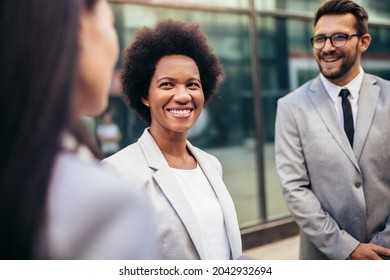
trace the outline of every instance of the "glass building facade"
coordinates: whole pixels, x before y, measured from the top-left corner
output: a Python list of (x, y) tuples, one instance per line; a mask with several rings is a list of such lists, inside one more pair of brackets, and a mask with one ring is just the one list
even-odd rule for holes
[[(312, 35), (312, 19), (317, 6), (323, 1), (303, 0), (170, 0), (165, 1), (151, 0), (111, 0), (110, 2), (116, 16), (116, 26), (120, 41), (121, 53), (134, 39), (136, 29), (146, 26), (154, 26), (159, 20), (167, 18), (200, 23), (224, 66), (226, 77), (217, 94), (206, 107), (200, 118), (189, 134), (189, 139), (193, 144), (218, 157), (222, 164), (224, 172), (224, 179), (235, 204), (241, 229), (243, 234), (259, 232), (263, 229), (277, 227), (283, 224), (293, 223), (283, 199), (275, 168), (274, 155), (274, 127), (277, 99), (285, 95), (319, 73), (318, 68), (312, 54), (310, 39)], [(373, 38), (370, 48), (363, 56), (362, 65), (365, 71), (390, 80), (390, 6), (381, 0), (356, 1), (365, 7), (370, 17), (369, 31)], [(109, 109), (122, 132), (123, 138), (121, 142), (122, 147), (135, 142), (142, 133), (146, 125), (135, 113), (129, 110), (120, 97), (121, 87), (119, 79), (119, 71), (122, 63), (120, 58), (111, 88)], [(274, 238), (267, 240), (277, 239), (284, 234), (273, 231)], [(95, 120), (95, 125), (102, 121), (98, 116)]]

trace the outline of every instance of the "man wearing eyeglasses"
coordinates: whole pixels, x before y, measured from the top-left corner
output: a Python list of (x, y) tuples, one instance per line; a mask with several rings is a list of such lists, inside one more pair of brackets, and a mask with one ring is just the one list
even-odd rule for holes
[(315, 13), (312, 43), (314, 55), (321, 73), (315, 78), (278, 101), (275, 142), (277, 170), (283, 190), (284, 197), (288, 207), (300, 228), (301, 235), (300, 246), (300, 259), (384, 259), (390, 257), (390, 87), (390, 82), (364, 72), (360, 64), (361, 56), (369, 47), (371, 40), (368, 30), (368, 16), (364, 8), (349, 0), (331, 0), (322, 4)]

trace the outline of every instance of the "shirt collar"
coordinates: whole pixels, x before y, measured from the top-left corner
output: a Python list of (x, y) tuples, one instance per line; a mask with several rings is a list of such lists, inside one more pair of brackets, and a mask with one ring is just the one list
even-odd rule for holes
[(360, 89), (363, 79), (364, 74), (364, 70), (360, 66), (360, 70), (358, 75), (351, 81), (347, 84), (341, 87), (331, 82), (327, 79), (326, 79), (321, 72), (320, 76), (321, 80), (328, 94), (335, 103), (337, 99), (341, 90), (347, 88), (352, 96), (352, 99), (357, 99), (359, 94)]

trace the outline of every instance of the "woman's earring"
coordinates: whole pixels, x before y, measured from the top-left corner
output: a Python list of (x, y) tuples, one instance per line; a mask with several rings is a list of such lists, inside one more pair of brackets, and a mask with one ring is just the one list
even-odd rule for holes
[(150, 105), (147, 99), (143, 98), (141, 98), (141, 101), (145, 106), (150, 107)]

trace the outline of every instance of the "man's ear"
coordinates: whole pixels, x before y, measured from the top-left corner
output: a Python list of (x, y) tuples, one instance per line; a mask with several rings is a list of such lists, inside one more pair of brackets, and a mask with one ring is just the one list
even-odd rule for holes
[(371, 41), (371, 37), (370, 34), (366, 33), (367, 34), (363, 34), (360, 39), (360, 50), (362, 53), (366, 51), (370, 45)]

